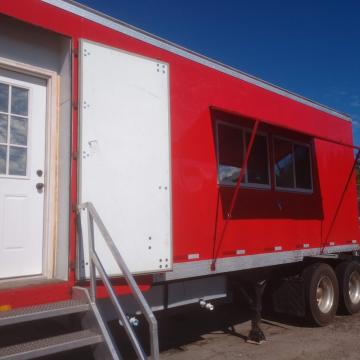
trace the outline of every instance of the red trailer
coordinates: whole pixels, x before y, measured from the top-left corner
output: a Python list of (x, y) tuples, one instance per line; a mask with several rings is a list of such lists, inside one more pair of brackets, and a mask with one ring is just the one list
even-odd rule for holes
[(267, 283), (275, 308), (308, 317), (320, 326), (332, 321), (339, 304), (348, 314), (360, 310), (359, 226), (354, 170), (358, 154), (354, 157), (351, 120), (348, 116), (200, 55), (68, 0), (1, 0), (0, 8), (0, 330), (7, 331), (8, 326), (76, 314), (83, 317), (82, 328), (69, 333), (47, 334), (47, 338), (26, 337), (0, 344), (0, 359), (29, 359), (95, 344), (94, 357), (117, 359), (121, 358), (106, 321), (118, 317), (139, 358), (145, 359), (146, 355), (133, 329), (140, 313), (149, 324), (152, 358), (159, 358), (157, 323), (153, 312), (196, 303), (211, 311), (216, 300), (231, 300), (239, 291), (251, 300), (254, 317), (249, 339), (259, 343), (265, 338), (259, 327), (262, 294)]

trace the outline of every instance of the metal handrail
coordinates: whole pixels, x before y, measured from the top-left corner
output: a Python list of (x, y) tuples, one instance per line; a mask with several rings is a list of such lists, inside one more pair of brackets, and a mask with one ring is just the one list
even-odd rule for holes
[(86, 202), (78, 206), (79, 209), (87, 210), (88, 226), (89, 250), (90, 278), (90, 294), (92, 302), (96, 302), (96, 271), (98, 272), (109, 294), (118, 316), (128, 336), (139, 359), (146, 360), (147, 357), (119, 301), (113, 288), (110, 280), (95, 250), (94, 235), (94, 222), (95, 222), (122, 273), (133, 294), (133, 295), (149, 325), (151, 353), (152, 360), (159, 360), (158, 328), (157, 321), (151, 309), (142, 293), (129, 269), (115, 244), (100, 217), (95, 208), (91, 202)]

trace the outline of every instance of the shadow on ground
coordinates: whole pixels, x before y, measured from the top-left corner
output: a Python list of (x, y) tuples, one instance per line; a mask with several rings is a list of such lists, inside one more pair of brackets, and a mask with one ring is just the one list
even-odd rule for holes
[[(186, 346), (192, 343), (205, 340), (204, 336), (207, 334), (221, 334), (234, 336), (239, 338), (239, 341), (245, 342), (247, 337), (247, 333), (250, 327), (245, 329), (246, 333), (240, 333), (235, 330), (235, 326), (246, 322), (251, 319), (251, 313), (244, 305), (234, 304), (224, 304), (226, 305), (217, 306), (214, 311), (208, 311), (201, 309), (197, 306), (192, 308), (183, 309), (179, 309), (174, 313), (169, 312), (157, 314), (159, 328), (160, 352), (180, 352), (185, 351)], [(135, 354), (122, 329), (116, 321), (110, 322), (110, 327), (113, 331), (114, 337), (121, 351), (123, 358), (127, 360), (137, 359)], [(301, 326), (305, 326), (304, 322), (296, 318), (275, 313), (269, 309), (264, 309), (263, 323), (271, 323), (273, 326), (276, 321), (277, 326), (288, 325)], [(88, 348), (42, 358), (46, 360), (66, 360), (93, 359), (92, 353), (92, 349)], [(141, 324), (136, 331), (147, 353), (149, 353), (149, 339), (147, 325), (145, 319), (141, 319)], [(66, 328), (66, 324), (62, 324), (52, 321), (47, 324), (48, 329), (54, 330), (58, 333), (62, 333)], [(6, 337), (13, 340), (19, 335), (13, 334), (10, 332)], [(42, 330), (31, 328), (34, 333)], [(72, 322), (77, 326), (76, 320)], [(207, 341), (204, 341), (204, 347)]]
[[(159, 334), (160, 344), (160, 352), (168, 351), (175, 352), (185, 351), (186, 346), (192, 343), (204, 340), (204, 335), (211, 333), (229, 335), (238, 337), (240, 341), (245, 342), (251, 325), (242, 333), (235, 331), (235, 326), (247, 322), (251, 319), (251, 313), (244, 305), (227, 304), (219, 306), (212, 312), (201, 309), (198, 307), (191, 309), (185, 309), (181, 312), (164, 314), (158, 315)], [(298, 318), (282, 314), (275, 313), (270, 309), (264, 309), (263, 322), (280, 327), (289, 325), (301, 327), (308, 326), (305, 322)], [(122, 333), (116, 323), (111, 323), (115, 335), (117, 334), (116, 339), (120, 347), (125, 358), (130, 360), (137, 359), (132, 350), (130, 344), (124, 341), (125, 334)], [(136, 330), (145, 349), (149, 354), (149, 341), (148, 332), (145, 324), (145, 320), (142, 320), (142, 326)]]

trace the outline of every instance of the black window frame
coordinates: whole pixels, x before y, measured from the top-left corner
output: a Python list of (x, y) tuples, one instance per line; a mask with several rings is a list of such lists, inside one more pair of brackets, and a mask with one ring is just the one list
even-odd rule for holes
[[(292, 139), (287, 137), (277, 136), (272, 136), (272, 145), (273, 167), (273, 175), (274, 187), (276, 191), (287, 192), (307, 193), (311, 194), (314, 192), (313, 169), (313, 146), (312, 142), (310, 143), (298, 141)], [(294, 187), (277, 186), (276, 175), (275, 143), (276, 140), (284, 141), (290, 143), (292, 148), (292, 152), (293, 160), (292, 168)], [(310, 180), (311, 188), (307, 188), (297, 187), (296, 180), (297, 176), (296, 175), (295, 153), (294, 148), (296, 145), (308, 148), (310, 172)]]
[[(252, 131), (248, 128), (243, 126), (234, 124), (220, 120), (216, 120), (216, 141), (217, 163), (217, 182), (219, 186), (228, 187), (235, 187), (237, 184), (221, 181), (220, 178), (220, 162), (219, 139), (219, 126), (226, 126), (234, 128), (241, 130), (243, 147), (243, 153), (242, 157), (244, 157), (246, 152), (247, 147), (246, 140), (246, 133), (251, 135)], [(249, 173), (245, 172), (243, 182), (242, 180), (241, 187), (244, 188), (256, 189), (265, 190), (272, 190), (271, 160), (269, 134), (264, 132), (258, 131), (255, 136), (263, 136), (266, 140), (267, 169), (268, 184), (264, 184), (251, 182), (248, 181), (248, 174)], [(241, 164), (239, 164), (240, 169)]]

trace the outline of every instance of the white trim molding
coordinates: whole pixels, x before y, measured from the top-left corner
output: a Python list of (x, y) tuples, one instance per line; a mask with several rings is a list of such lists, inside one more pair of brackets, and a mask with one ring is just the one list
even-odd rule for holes
[(58, 171), (59, 135), (58, 131), (59, 123), (59, 115), (58, 111), (59, 105), (59, 75), (54, 71), (0, 57), (0, 68), (20, 73), (25, 74), (45, 80), (47, 84), (46, 115), (46, 137), (45, 144), (46, 150), (45, 167), (47, 174), (45, 182), (45, 188), (46, 190), (44, 202), (44, 211), (43, 262), (43, 272), (42, 277), (50, 279), (54, 277), (54, 273), (56, 257), (58, 214)]

